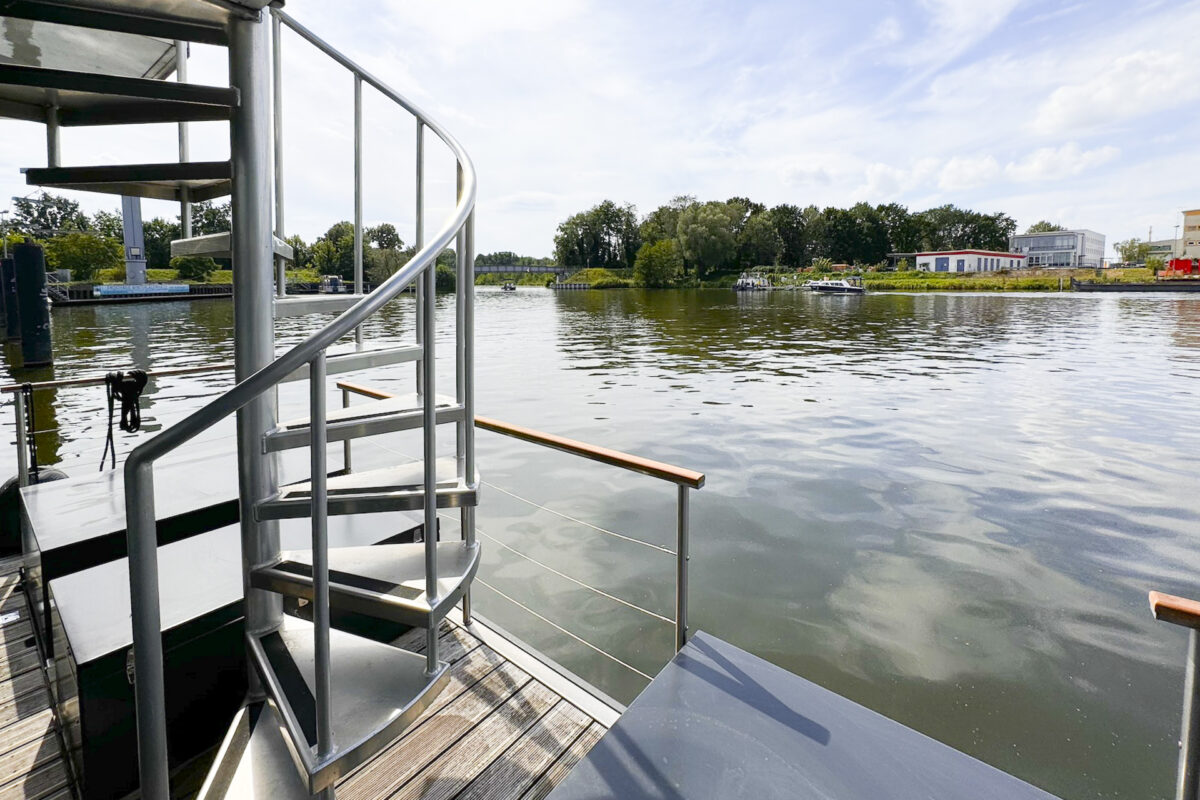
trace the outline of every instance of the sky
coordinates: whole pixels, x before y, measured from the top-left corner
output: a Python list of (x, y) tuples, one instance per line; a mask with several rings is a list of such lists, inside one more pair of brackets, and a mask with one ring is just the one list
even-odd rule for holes
[[(1200, 0), (1131, 2), (1119, 0), (757, 0), (629, 2), (625, 0), (356, 0), (352, 3), (288, 0), (285, 10), (439, 121), (464, 144), (479, 176), (477, 250), (548, 256), (558, 222), (605, 199), (634, 204), (643, 215), (680, 193), (720, 201), (739, 194), (767, 204), (831, 205), (900, 202), (914, 211), (947, 203), (1014, 216), (1021, 230), (1039, 220), (1102, 232), (1110, 244), (1131, 237), (1171, 238), (1181, 210), (1200, 207), (1200, 150), (1194, 142), (1200, 116), (1200, 63), (1189, 35), (1200, 28)], [(285, 204), (288, 230), (310, 240), (353, 211), (353, 84), (349, 73), (291, 33), (284, 40)], [(392, 221), (408, 243), (413, 237), (414, 124), (411, 117), (368, 87), (364, 96), (364, 213), (367, 224)], [(177, 156), (174, 125), (63, 130), (63, 165), (171, 161)], [(33, 123), (0, 120), (0, 189), (6, 197), (28, 194), (18, 168), (45, 165), (44, 129)], [(443, 147), (427, 142), (427, 230), (435, 230), (454, 202), (454, 167)], [(217, 47), (193, 45), (189, 79), (195, 83), (227, 83), (226, 53)], [(192, 124), (192, 160), (228, 158), (227, 124)], [(117, 198), (71, 192), (87, 211), (118, 208)], [(145, 201), (145, 217), (178, 213), (174, 204)]]

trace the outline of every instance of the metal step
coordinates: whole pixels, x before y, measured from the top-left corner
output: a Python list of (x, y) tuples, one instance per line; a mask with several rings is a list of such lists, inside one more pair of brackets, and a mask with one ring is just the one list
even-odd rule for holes
[[(328, 515), (339, 515), (422, 509), (424, 505), (423, 477), (424, 467), (422, 461), (402, 466), (354, 473), (328, 478)], [(260, 520), (300, 518), (311, 516), (310, 483), (304, 482), (281, 487), (279, 493), (255, 504), (256, 518)], [(438, 508), (453, 508), (476, 505), (478, 496), (478, 478), (471, 483), (456, 477), (456, 459), (444, 458), (437, 461), (438, 478), (436, 504)]]
[(239, 94), (236, 88), (197, 85), (145, 78), (83, 72), (18, 64), (0, 64), (0, 98), (29, 112), (29, 118), (45, 121), (46, 107), (55, 106), (58, 110), (58, 123), (62, 126), (125, 124), (213, 120), (228, 120), (239, 103)]
[[(208, 257), (216, 259), (232, 259), (230, 231), (171, 241), (171, 257)], [(278, 237), (274, 237), (274, 254), (288, 261), (294, 261), (294, 251), (291, 245)]]
[(260, 702), (243, 706), (235, 717), (200, 790), (196, 800), (311, 800), (311, 795), (291, 756), (279, 716), (271, 702)]
[(228, 44), (227, 22), (234, 17), (244, 17), (268, 5), (271, 0), (222, 0), (218, 2), (203, 2), (199, 0), (77, 0), (57, 0), (53, 3), (42, 0), (6, 0), (2, 5), (3, 16), (72, 26), (58, 35), (87, 43), (86, 28), (218, 45)]
[[(330, 410), (327, 413), (327, 438), (329, 442), (343, 441), (416, 428), (422, 426), (424, 411), (422, 398), (414, 393)], [(278, 428), (264, 435), (264, 452), (274, 452), (308, 446), (311, 439), (311, 424), (308, 416), (279, 423)], [(435, 415), (438, 424), (461, 421), (465, 410), (454, 398), (437, 395), (435, 399), (436, 406)]]
[(230, 161), (71, 167), (28, 168), (24, 170), (29, 185), (176, 201), (182, 201), (181, 189), (187, 187), (190, 201), (198, 202), (230, 194), (232, 170)]
[(289, 296), (282, 298), (276, 298), (274, 302), (274, 317), (279, 318), (317, 313), (341, 313), (363, 299), (363, 295), (340, 294), (318, 294)]
[[(419, 360), (424, 349), (418, 345), (403, 345), (401, 346), (379, 347), (330, 352), (327, 356), (326, 370), (328, 375), (337, 374)], [(307, 379), (310, 369), (305, 365), (284, 378), (284, 382)]]
[[(478, 544), (468, 545), (460, 541), (449, 541), (437, 544), (438, 597), (432, 607), (425, 590), (425, 547), (423, 543), (329, 549), (330, 607), (415, 627), (428, 628), (436, 624), (459, 601), (478, 569), (480, 549)], [(284, 552), (281, 559), (274, 564), (252, 570), (251, 586), (312, 601), (311, 550)]]
[(288, 751), (312, 795), (318, 793), (389, 745), (431, 704), (448, 680), (446, 663), (441, 663), (433, 676), (425, 675), (426, 657), (333, 629), (330, 634), (332, 730), (335, 749), (326, 759), (317, 758), (314, 683), (315, 666), (313, 624), (287, 615), (279, 630), (260, 636), (247, 636), (252, 660), (281, 720)]

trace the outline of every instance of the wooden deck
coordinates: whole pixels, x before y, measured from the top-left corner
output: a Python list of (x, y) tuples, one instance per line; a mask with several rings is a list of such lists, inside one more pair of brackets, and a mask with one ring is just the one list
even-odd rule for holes
[(70, 800), (72, 795), (60, 737), (51, 707), (49, 690), (34, 641), (27, 599), (21, 587), (19, 571), (24, 559), (17, 558), (0, 561), (0, 702), (0, 800)]
[[(539, 800), (547, 795), (603, 735), (616, 712), (598, 711), (593, 699), (573, 692), (564, 679), (523, 659), (508, 659), (458, 624), (446, 622), (441, 629), (439, 656), (450, 664), (450, 682), (431, 707), (395, 744), (337, 784), (337, 800)], [(414, 652), (424, 652), (424, 630), (415, 630), (395, 643)], [(563, 694), (571, 694), (579, 706), (563, 698)]]
[[(449, 684), (415, 725), (380, 755), (343, 779), (336, 788), (338, 800), (451, 800), (538, 800), (546, 796), (593, 746), (616, 718), (617, 712), (501, 638), (493, 630), (472, 626), (491, 646), (459, 624), (444, 621), (440, 637), (440, 657), (451, 664)], [(44, 673), (34, 642), (26, 596), (20, 587), (20, 558), (0, 561), (0, 769), (0, 800), (72, 800), (71, 783)], [(414, 630), (394, 643), (417, 653), (424, 650), (424, 630)], [(201, 771), (183, 783), (196, 784), (207, 767), (194, 763), (190, 771)]]

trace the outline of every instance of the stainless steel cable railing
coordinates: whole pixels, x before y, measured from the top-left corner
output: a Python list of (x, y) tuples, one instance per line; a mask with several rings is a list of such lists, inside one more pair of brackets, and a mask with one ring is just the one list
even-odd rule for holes
[[(413, 115), (417, 122), (418, 198), (423, 186), (423, 130), (430, 130), (449, 148), (457, 164), (458, 199), (452, 214), (427, 243), (423, 241), (423, 202), (417, 205), (418, 251), (408, 263), (336, 319), (182, 421), (133, 449), (124, 466), (126, 518), (134, 648), (136, 717), (142, 790), (148, 796), (166, 796), (168, 777), (165, 689), (159, 597), (153, 463), (270, 391), (296, 370), (307, 366), (312, 384), (310, 415), (312, 430), (312, 502), (317, 673), (316, 697), (319, 759), (329, 755), (334, 745), (329, 734), (328, 612), (321, 614), (328, 591), (328, 575), (323, 555), (327, 546), (324, 505), (319, 501), (325, 495), (323, 383), (326, 349), (355, 330), (417, 279), (422, 279), (424, 311), (421, 322), (425, 350), (421, 363), (426, 449), (424, 490), (428, 530), (436, 524), (435, 416), (432, 312), (436, 258), (454, 242), (458, 245), (459, 280), (468, 308), (460, 308), (459, 387), (467, 421), (473, 418), (473, 401), (468, 376), (471, 365), (470, 275), (476, 183), (475, 168), (463, 147), (448, 131), (412, 103), (283, 12), (273, 8), (273, 17), (355, 75), (356, 99), (356, 243), (361, 242), (361, 84), (366, 83)], [(427, 596), (437, 597), (435, 537), (427, 538)], [(473, 443), (469, 434), (457, 455), (467, 481), (475, 482)], [(361, 254), (355, 262), (357, 293), (363, 291)], [(436, 646), (429, 646), (430, 671), (436, 668)], [(262, 269), (266, 264), (242, 264), (241, 269)], [(283, 134), (278, 117), (275, 121), (277, 137)], [(282, 223), (282, 212), (277, 210), (275, 222)]]

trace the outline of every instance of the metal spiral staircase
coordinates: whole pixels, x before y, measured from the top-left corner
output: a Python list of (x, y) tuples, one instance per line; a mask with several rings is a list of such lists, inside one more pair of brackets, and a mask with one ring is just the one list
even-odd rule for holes
[[(234, 721), (201, 792), (201, 798), (332, 796), (334, 781), (387, 746), (431, 703), (447, 678), (438, 656), (437, 623), (461, 600), (469, 617), (469, 588), (480, 560), (473, 515), (479, 485), (474, 463), (472, 374), (474, 169), (461, 144), (427, 115), (266, 0), (65, 0), (53, 2), (0, 1), (0, 15), (43, 26), (100, 32), (97, 46), (110, 46), (113, 34), (217, 44), (229, 48), (230, 88), (163, 81), (171, 70), (133, 77), (23, 65), (0, 65), (0, 82), (9, 90), (0, 113), (45, 122), (49, 165), (25, 171), (29, 184), (192, 202), (232, 193), (233, 234), (175, 242), (175, 252), (231, 256), (234, 266), (235, 386), (192, 415), (131, 451), (124, 468), (141, 796), (165, 800), (170, 794), (157, 558), (154, 462), (236, 413), (250, 695)], [(324, 298), (285, 297), (282, 193), (281, 28), (289, 28), (353, 74), (355, 95), (356, 291), (362, 293), (362, 88), (366, 83), (416, 118), (416, 256), (370, 294)], [(59, 164), (59, 130), (62, 126), (228, 119), (231, 133), (231, 161), (65, 167)], [(422, 463), (328, 476), (327, 449), (335, 442), (417, 428), (423, 432)], [(389, 401), (328, 411), (328, 373), (403, 362), (416, 363), (415, 393)], [(397, 510), (423, 510), (425, 542), (342, 548), (330, 545), (328, 517)], [(452, 244), (457, 252), (456, 384), (450, 397), (435, 394), (435, 259)], [(458, 202), (448, 220), (426, 241), (423, 196), (425, 131), (431, 131), (447, 146), (457, 161)], [(370, 348), (363, 340), (363, 323), (411, 284), (417, 283), (417, 342), (402, 347)], [(427, 629), (423, 656), (330, 628), (331, 608)], [(303, 342), (276, 357), (273, 317), (328, 309), (350, 306)], [(309, 380), (309, 417), (277, 421), (277, 386), (299, 374)], [(310, 450), (311, 480), (278, 486), (276, 454), (296, 447)], [(281, 552), (276, 519), (311, 517), (311, 550)], [(461, 508), (463, 541), (438, 541), (437, 508)], [(455, 454), (438, 458), (438, 429), (453, 425)], [(311, 621), (283, 614), (285, 596), (309, 603)], [(329, 353), (337, 341), (354, 334), (352, 350)]]

